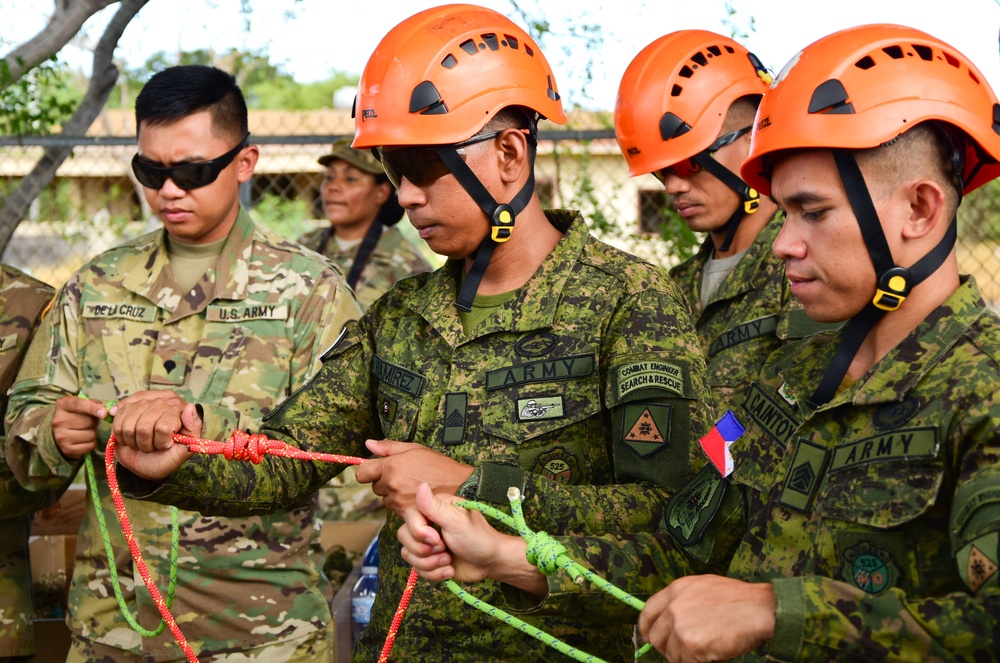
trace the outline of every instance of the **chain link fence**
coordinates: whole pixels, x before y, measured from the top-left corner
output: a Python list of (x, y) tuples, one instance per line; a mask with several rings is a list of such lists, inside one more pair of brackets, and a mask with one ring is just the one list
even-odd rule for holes
[[(54, 181), (36, 198), (3, 252), (2, 260), (58, 287), (94, 254), (159, 226), (131, 172), (130, 161), (135, 151), (135, 126), (131, 112), (105, 111), (86, 137), (0, 136), (0, 200), (7, 199), (49, 146), (71, 146), (73, 155), (62, 164)], [(671, 213), (661, 185), (653, 177), (630, 178), (605, 115), (572, 117), (569, 130), (542, 124), (536, 169), (537, 187), (544, 206), (581, 209), (596, 236), (667, 268), (692, 253), (697, 241)], [(319, 192), (323, 168), (316, 162), (335, 138), (352, 134), (354, 125), (348, 111), (329, 110), (296, 112), (252, 111), (250, 131), (261, 153), (254, 177), (242, 190), (243, 201), (257, 221), (292, 239), (323, 223)], [(1000, 183), (994, 182), (966, 197), (959, 214), (958, 260), (963, 273), (973, 273), (990, 305), (1000, 310)], [(399, 226), (419, 243), (408, 223)]]

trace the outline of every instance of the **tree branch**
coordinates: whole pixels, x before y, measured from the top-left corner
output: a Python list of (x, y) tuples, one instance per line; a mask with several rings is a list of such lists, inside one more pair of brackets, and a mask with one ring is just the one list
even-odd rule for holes
[[(109, 23), (94, 52), (93, 72), (85, 97), (70, 119), (64, 125), (61, 134), (65, 136), (83, 136), (104, 107), (118, 77), (118, 69), (113, 60), (114, 51), (126, 27), (139, 11), (150, 0), (121, 0), (118, 11)], [(31, 203), (52, 180), (58, 168), (72, 154), (72, 146), (46, 147), (44, 154), (32, 170), (19, 184), (0, 208), (0, 251), (6, 247), (16, 228), (25, 215)], [(111, 3), (104, 0), (90, 0), (90, 5)], [(77, 4), (72, 0), (64, 0), (64, 4)]]
[(19, 79), (27, 72), (63, 48), (79, 31), (87, 20), (99, 11), (112, 4), (118, 0), (56, 0), (55, 11), (46, 26), (36, 35), (7, 54), (0, 63), (0, 88), (6, 87)]

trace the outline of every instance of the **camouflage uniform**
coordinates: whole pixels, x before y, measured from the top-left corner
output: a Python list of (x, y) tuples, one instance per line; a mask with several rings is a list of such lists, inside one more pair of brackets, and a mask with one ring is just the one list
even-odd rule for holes
[[(31, 577), (29, 565), (28, 544), (32, 512), (54, 502), (60, 491), (29, 492), (19, 485), (7, 466), (5, 454), (0, 453), (0, 539), (0, 658), (33, 654), (35, 650), (32, 622)], [(7, 394), (20, 366), (31, 337), (46, 305), (52, 300), (54, 290), (49, 286), (9, 266), (0, 265), (0, 411), (6, 411)]]
[[(987, 309), (972, 278), (964, 283), (916, 329), (858, 381), (814, 412), (804, 405), (838, 347), (826, 333), (783, 348), (771, 360), (736, 415), (747, 431), (732, 446), (736, 472), (726, 481), (708, 467), (672, 500), (658, 545), (643, 534), (620, 542), (575, 540), (567, 542), (572, 557), (597, 568), (626, 590), (645, 598), (682, 574), (714, 572), (749, 582), (771, 582), (778, 602), (773, 643), (747, 655), (745, 660), (820, 660), (997, 661), (1000, 606), (1000, 441), (1000, 320)], [(611, 619), (636, 619), (636, 613), (559, 575), (550, 577), (549, 609), (604, 612)]]
[[(409, 275), (426, 272), (432, 269), (418, 249), (394, 226), (387, 226), (383, 230), (360, 275), (354, 291), (360, 306), (366, 311), (376, 299), (390, 289), (396, 281)], [(333, 479), (330, 485), (320, 490), (319, 516), (325, 520), (356, 520), (362, 518), (384, 517), (385, 511), (380, 498), (374, 495), (369, 486), (358, 484), (354, 477), (355, 468), (351, 467)], [(333, 226), (326, 226), (303, 236), (298, 240), (306, 247), (320, 252), (327, 257), (346, 275), (350, 273), (358, 247), (343, 252), (331, 235)]]
[[(430, 271), (431, 267), (421, 254), (418, 248), (404, 236), (396, 226), (386, 226), (370, 255), (354, 289), (357, 300), (363, 310), (367, 310), (375, 300), (390, 289), (395, 282), (409, 275)], [(343, 252), (330, 234), (331, 225), (314, 230), (301, 237), (298, 241), (308, 248), (321, 253), (327, 257), (346, 275), (350, 273), (358, 247)]]
[[(53, 404), (60, 396), (82, 394), (101, 401), (118, 400), (141, 390), (167, 389), (203, 406), (205, 438), (223, 439), (236, 429), (256, 428), (261, 418), (318, 370), (320, 356), (359, 309), (337, 274), (326, 262), (296, 244), (255, 226), (242, 209), (216, 264), (185, 297), (176, 291), (161, 229), (101, 254), (69, 279), (39, 331), (12, 392), (8, 423), (8, 456), (23, 459), (12, 466), (20, 481), (39, 487), (62, 487), (82, 465), (61, 455), (52, 434)], [(313, 495), (304, 494), (284, 512), (241, 519), (208, 518), (192, 512), (181, 512), (178, 586), (172, 612), (197, 653), (250, 650), (268, 645), (287, 648), (297, 642), (328, 649), (332, 632), (327, 583), (315, 563), (320, 554)], [(183, 657), (168, 629), (156, 638), (144, 638), (129, 628), (119, 611), (108, 576), (108, 563), (90, 496), (78, 539), (68, 621), (74, 636), (156, 661)], [(134, 569), (106, 484), (102, 447), (95, 463), (124, 597), (146, 628), (153, 628), (161, 617)], [(150, 503), (127, 501), (127, 511), (155, 583), (165, 592), (169, 568), (170, 510)], [(111, 426), (101, 423), (97, 439), (106, 441)]]
[(784, 342), (803, 337), (829, 327), (812, 321), (791, 293), (782, 262), (772, 255), (771, 247), (781, 227), (781, 220), (775, 216), (764, 226), (731, 273), (726, 276), (703, 310), (700, 297), (703, 269), (715, 249), (711, 238), (707, 238), (696, 255), (670, 270), (670, 274), (681, 287), (693, 312), (696, 328), (708, 366), (708, 379), (717, 410), (721, 413), (736, 406), (747, 386), (757, 375), (768, 356)]
[[(527, 283), (470, 335), (465, 333), (454, 305), (460, 266), (454, 262), (432, 273), (405, 279), (378, 301), (326, 358), (318, 376), (265, 420), (263, 432), (308, 449), (363, 455), (366, 437), (416, 441), (477, 469), (478, 479), (462, 494), (506, 506), (507, 486), (520, 485), (527, 491), (527, 518), (535, 528), (551, 532), (649, 531), (659, 522), (667, 493), (687, 481), (693, 469), (690, 441), (706, 429), (708, 412), (703, 360), (680, 294), (662, 270), (592, 239), (578, 214), (553, 210), (549, 219), (567, 233)], [(420, 581), (398, 635), (392, 659), (403, 661), (551, 660), (551, 654), (530, 637), (468, 607), (440, 585)], [(317, 463), (311, 468), (270, 459), (260, 466), (223, 464), (207, 458), (192, 458), (163, 484), (151, 485), (135, 479), (125, 489), (150, 492), (153, 499), (200, 505), (205, 509), (261, 511), (311, 492), (338, 469)], [(402, 521), (391, 513), (380, 543), (379, 588), (370, 622), (355, 652), (355, 661), (375, 661), (403, 590), (409, 567), (402, 561), (394, 533)], [(584, 618), (548, 618), (543, 628), (610, 661), (633, 659), (632, 627), (608, 627), (597, 614)], [(490, 603), (503, 600), (497, 584), (484, 583), (469, 590)], [(190, 485), (207, 487), (192, 495)]]

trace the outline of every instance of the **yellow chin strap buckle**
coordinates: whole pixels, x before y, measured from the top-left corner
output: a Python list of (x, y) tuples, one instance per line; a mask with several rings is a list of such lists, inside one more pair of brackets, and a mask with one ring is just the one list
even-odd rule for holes
[(748, 215), (755, 213), (759, 207), (760, 196), (756, 189), (749, 187), (748, 192), (749, 199), (744, 202), (744, 213)]
[(872, 301), (876, 307), (885, 311), (893, 311), (899, 308), (910, 292), (910, 276), (907, 269), (899, 267), (894, 267), (881, 276), (875, 295)]
[(492, 221), (491, 236), (492, 241), (499, 243), (503, 243), (510, 239), (514, 225), (514, 214), (512, 208), (506, 204), (501, 204), (497, 208), (493, 215)]

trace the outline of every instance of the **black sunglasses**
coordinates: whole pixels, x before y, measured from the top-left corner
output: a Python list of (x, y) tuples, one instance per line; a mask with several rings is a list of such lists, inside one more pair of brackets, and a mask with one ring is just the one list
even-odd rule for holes
[(167, 178), (171, 179), (176, 186), (184, 190), (190, 190), (207, 186), (216, 180), (223, 169), (227, 167), (241, 150), (248, 145), (250, 134), (249, 131), (242, 141), (235, 147), (218, 158), (201, 162), (185, 163), (174, 166), (165, 166), (155, 163), (143, 161), (138, 153), (133, 158), (131, 163), (133, 171), (137, 179), (142, 186), (153, 189), (158, 189), (162, 188)]
[[(682, 179), (688, 178), (701, 171), (703, 167), (692, 157), (652, 173), (662, 184), (666, 179), (667, 173), (672, 174)], [(751, 131), (752, 126), (747, 126), (720, 136), (707, 148), (699, 154), (706, 154), (710, 157), (721, 148), (734, 142), (742, 136)]]
[[(492, 139), (501, 134), (504, 130), (474, 136), (466, 141), (443, 146), (415, 147), (386, 150), (382, 147), (372, 148), (372, 152), (382, 164), (387, 176), (394, 186), (398, 188), (403, 177), (416, 186), (426, 186), (443, 176), (449, 174), (450, 170), (442, 160), (438, 152), (439, 148), (454, 149), (465, 161), (467, 154), (463, 147)], [(519, 129), (530, 136), (530, 131), (526, 129)]]

